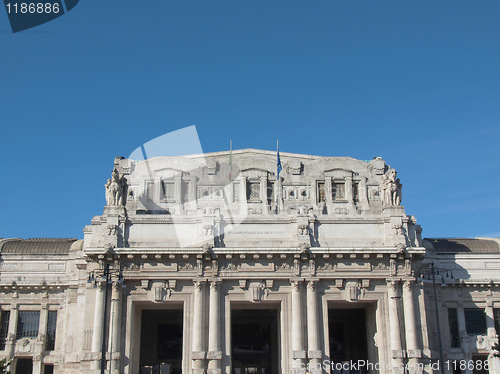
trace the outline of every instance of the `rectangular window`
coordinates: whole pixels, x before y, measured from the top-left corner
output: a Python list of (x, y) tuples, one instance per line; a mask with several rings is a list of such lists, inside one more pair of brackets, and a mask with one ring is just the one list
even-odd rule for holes
[(485, 313), (483, 309), (475, 308), (464, 309), (465, 316), (466, 328), (468, 334), (477, 335), (486, 335), (486, 317)]
[(0, 318), (1, 318), (0, 325), (0, 350), (5, 350), (5, 346), (9, 328), (10, 312), (11, 311), (1, 311)]
[(174, 192), (174, 182), (164, 182), (163, 185), (163, 195), (165, 200), (173, 200), (175, 199)]
[(48, 313), (47, 330), (46, 336), (47, 336), (46, 344), (46, 348), (44, 348), (48, 351), (51, 351), (55, 349), (56, 323), (57, 325), (57, 311), (49, 311)]
[(42, 373), (47, 374), (53, 374), (54, 372), (54, 365), (52, 364), (45, 364), (44, 367), (44, 372)]
[(496, 332), (499, 337), (500, 335), (500, 309), (496, 309), (495, 307), (494, 312), (494, 319)]
[(181, 184), (181, 195), (182, 203), (184, 204), (188, 202), (189, 200), (189, 183), (187, 182), (182, 181)]
[(233, 182), (233, 201), (234, 203), (239, 202), (240, 198), (240, 184), (237, 182)]
[(332, 198), (334, 201), (337, 200), (345, 200), (345, 183), (341, 182), (332, 182)]
[(450, 335), (450, 344), (451, 348), (460, 348), (459, 330), (458, 326), (457, 309), (455, 308), (449, 308), (448, 311), (448, 319)]
[(248, 188), (247, 192), (248, 196), (248, 200), (260, 200), (260, 182), (248, 182), (247, 184)]
[(353, 197), (355, 202), (359, 202), (360, 201), (359, 194), (359, 184), (358, 182), (354, 182), (353, 185)]
[(269, 204), (275, 201), (274, 194), (274, 183), (268, 181), (267, 186), (267, 199)]
[(323, 182), (319, 182), (318, 185), (318, 202), (326, 202), (326, 196), (325, 187), (325, 183)]
[(152, 181), (148, 181), (146, 184), (146, 196), (152, 201), (153, 201), (155, 197), (155, 193), (154, 182)]
[(19, 311), (19, 314), (16, 339), (29, 338), (34, 338), (38, 337), (39, 327), (40, 311)]

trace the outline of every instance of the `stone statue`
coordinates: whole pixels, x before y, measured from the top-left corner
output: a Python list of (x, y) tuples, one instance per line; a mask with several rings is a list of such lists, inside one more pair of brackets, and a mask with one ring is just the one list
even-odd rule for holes
[(126, 181), (124, 177), (119, 175), (118, 169), (114, 168), (112, 172), (111, 179), (109, 179), (105, 185), (106, 189), (106, 201), (108, 206), (119, 206), (124, 205), (124, 194), (125, 196), (124, 190), (126, 185)]
[(382, 176), (382, 181), (380, 186), (381, 194), (381, 199), (384, 206), (397, 206), (401, 205), (402, 192), (401, 194), (402, 185), (398, 177), (396, 179), (397, 173), (394, 169), (390, 169), (387, 173)]

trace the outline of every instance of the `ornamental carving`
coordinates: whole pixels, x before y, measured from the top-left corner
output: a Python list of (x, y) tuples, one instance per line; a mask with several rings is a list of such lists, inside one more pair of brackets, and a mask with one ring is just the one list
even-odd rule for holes
[(187, 271), (191, 271), (195, 269), (195, 266), (191, 263), (186, 263), (184, 264), (179, 266), (179, 270)]
[(328, 263), (328, 262), (322, 265), (318, 266), (318, 270), (334, 270), (334, 265), (332, 263)]
[(403, 226), (400, 224), (394, 224), (393, 226), (395, 236), (396, 235), (403, 235)]
[(259, 215), (260, 215), (264, 212), (263, 211), (262, 209), (254, 208), (248, 208), (248, 214)]
[(117, 235), (118, 229), (119, 227), (116, 225), (111, 224), (106, 226), (106, 232), (107, 236), (113, 236)]
[(290, 263), (284, 262), (278, 266), (277, 269), (278, 270), (290, 270), (292, 267)]
[(347, 215), (349, 212), (350, 211), (346, 208), (334, 208), (333, 211), (334, 214), (340, 214)]
[(301, 236), (307, 236), (309, 232), (309, 228), (307, 224), (300, 224), (298, 227), (298, 235)]
[(212, 235), (213, 231), (213, 226), (209, 224), (205, 224), (203, 227), (203, 235)]

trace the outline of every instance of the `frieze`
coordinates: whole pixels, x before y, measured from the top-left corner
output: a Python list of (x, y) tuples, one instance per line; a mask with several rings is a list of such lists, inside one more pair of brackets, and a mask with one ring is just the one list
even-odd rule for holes
[(291, 263), (287, 262), (283, 262), (277, 266), (276, 269), (278, 271), (284, 271), (282, 270), (288, 271), (292, 269), (292, 267)]
[(371, 264), (369, 263), (349, 262), (339, 262), (336, 266), (336, 270), (339, 271), (371, 271)]
[(195, 270), (196, 267), (195, 266), (193, 263), (185, 263), (183, 264), (178, 266), (178, 269), (181, 271), (191, 271)]
[(265, 271), (273, 271), (275, 270), (274, 263), (268, 262), (256, 262), (254, 263), (243, 263), (239, 265), (238, 266), (239, 270), (244, 271), (250, 271), (254, 272)]

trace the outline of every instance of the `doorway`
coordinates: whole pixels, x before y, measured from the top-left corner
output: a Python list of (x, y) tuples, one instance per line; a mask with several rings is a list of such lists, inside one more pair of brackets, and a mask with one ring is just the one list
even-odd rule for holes
[(231, 312), (231, 338), (232, 346), (231, 350), (232, 370), (232, 374), (277, 374), (279, 370), (279, 358), (280, 354), (279, 350), (278, 331), (278, 309), (233, 309)]
[(140, 374), (182, 374), (183, 322), (183, 309), (174, 309), (172, 310), (142, 310), (140, 361)]
[[(332, 373), (342, 373), (342, 370), (336, 370), (344, 363), (349, 362), (368, 361), (368, 348), (366, 310), (358, 308), (359, 309), (329, 309), (328, 314), (329, 343), (330, 351), (329, 353), (331, 362)], [(355, 374), (363, 374), (368, 372), (363, 367), (356, 370), (351, 370), (350, 373)]]
[(16, 367), (15, 374), (32, 374), (33, 370), (33, 362), (31, 358), (19, 358), (16, 363)]

